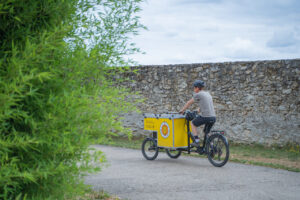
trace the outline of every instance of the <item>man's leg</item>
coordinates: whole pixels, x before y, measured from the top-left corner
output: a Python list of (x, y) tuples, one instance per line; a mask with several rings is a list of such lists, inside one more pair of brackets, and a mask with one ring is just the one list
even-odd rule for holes
[(192, 133), (195, 138), (198, 138), (198, 135), (197, 128), (193, 123), (192, 121), (191, 125), (192, 129)]
[(205, 123), (203, 120), (204, 118), (202, 116), (198, 115), (192, 122), (191, 124), (192, 130), (192, 134), (193, 134), (195, 139), (195, 143), (197, 144), (199, 143), (199, 139), (198, 135), (197, 128), (198, 127)]

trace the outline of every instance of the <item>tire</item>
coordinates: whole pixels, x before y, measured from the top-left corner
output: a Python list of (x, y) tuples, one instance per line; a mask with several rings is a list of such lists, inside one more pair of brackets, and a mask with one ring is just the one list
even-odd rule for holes
[(224, 166), (227, 162), (229, 158), (229, 145), (226, 138), (223, 135), (219, 134), (212, 134), (208, 139), (206, 145), (206, 150), (208, 158), (208, 159), (212, 165), (213, 165), (216, 167), (220, 167)]
[(157, 155), (158, 157), (158, 151), (159, 153), (158, 148), (156, 142), (153, 138), (147, 138), (143, 141), (141, 149), (142, 151), (143, 156), (148, 160), (152, 160), (156, 159)]
[(173, 159), (177, 159), (181, 154), (181, 150), (173, 150), (165, 149), (168, 156)]

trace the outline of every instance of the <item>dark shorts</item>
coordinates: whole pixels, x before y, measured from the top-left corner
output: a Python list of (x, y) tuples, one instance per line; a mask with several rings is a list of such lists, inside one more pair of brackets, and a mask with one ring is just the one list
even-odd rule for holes
[(194, 124), (197, 128), (198, 127), (204, 124), (209, 123), (215, 123), (216, 121), (216, 117), (203, 117), (199, 115), (193, 120), (192, 119), (193, 126)]

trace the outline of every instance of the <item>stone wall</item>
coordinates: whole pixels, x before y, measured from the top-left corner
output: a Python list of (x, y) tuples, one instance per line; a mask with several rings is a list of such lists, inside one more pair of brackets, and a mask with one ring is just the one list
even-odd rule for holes
[[(138, 106), (143, 113), (162, 113), (179, 111), (188, 99), (192, 98), (193, 88), (192, 84), (194, 80), (199, 79), (204, 80), (207, 84), (206, 89), (212, 94), (217, 117), (217, 121), (213, 129), (217, 129), (226, 130), (228, 138), (236, 142), (270, 144), (300, 143), (300, 94), (299, 90), (300, 74), (300, 59), (292, 60), (259, 61), (253, 62), (236, 62), (193, 64), (150, 66), (131, 67), (133, 69), (138, 69), (138, 73), (125, 73), (124, 76), (136, 82), (127, 81), (123, 83), (134, 91), (140, 92), (141, 96), (146, 99), (145, 103)], [(143, 128), (142, 115), (131, 113), (126, 116), (125, 126), (131, 127), (135, 135), (144, 134)]]

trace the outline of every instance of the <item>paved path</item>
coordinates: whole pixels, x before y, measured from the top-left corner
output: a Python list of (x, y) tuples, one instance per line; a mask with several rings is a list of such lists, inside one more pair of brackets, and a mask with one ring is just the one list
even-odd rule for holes
[(211, 165), (207, 159), (192, 157), (182, 156), (177, 159), (171, 159), (164, 153), (160, 153), (155, 161), (148, 161), (144, 159), (140, 150), (129, 149), (97, 145), (93, 147), (104, 151), (110, 165), (102, 170), (102, 172), (86, 177), (86, 183), (93, 185), (94, 189), (98, 190), (102, 189), (123, 199), (138, 200), (152, 200), (156, 199), (165, 200), (169, 200), (220, 199), (224, 200), (227, 199), (294, 199), (300, 200), (300, 173), (286, 171), (263, 167), (246, 165), (228, 162), (223, 168), (217, 168)]

